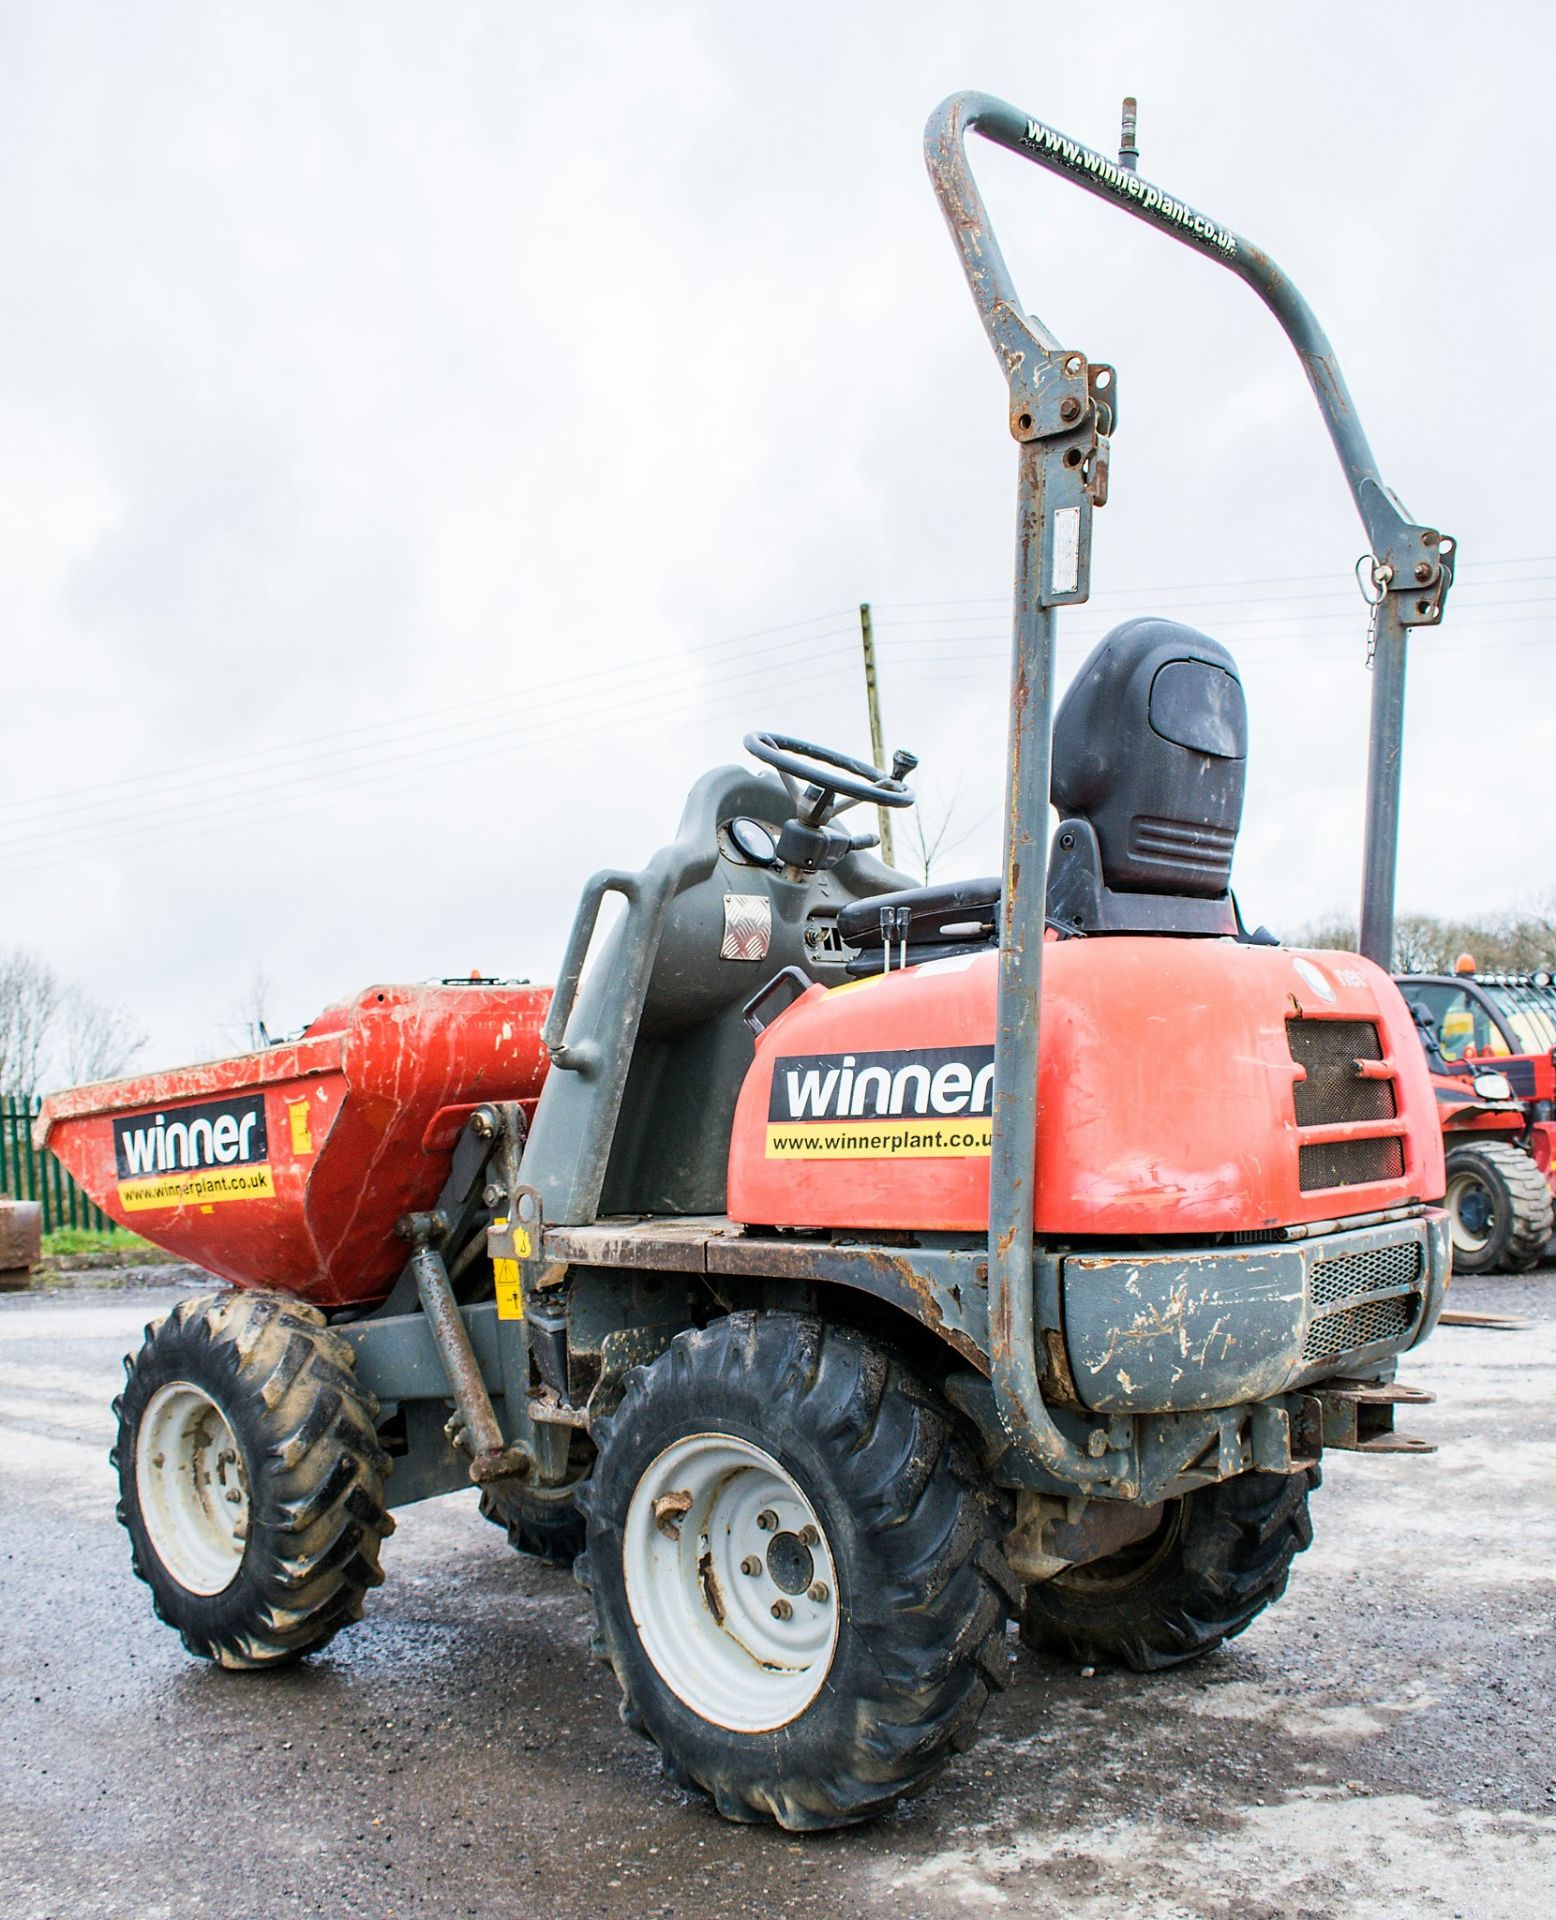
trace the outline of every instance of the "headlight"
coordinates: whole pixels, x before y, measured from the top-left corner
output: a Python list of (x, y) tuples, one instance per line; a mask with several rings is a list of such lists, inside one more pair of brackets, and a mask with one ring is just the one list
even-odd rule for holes
[(1483, 1071), (1475, 1074), (1473, 1080), (1474, 1091), (1481, 1097), (1490, 1100), (1509, 1100), (1513, 1098), (1513, 1091), (1508, 1077), (1500, 1071)]

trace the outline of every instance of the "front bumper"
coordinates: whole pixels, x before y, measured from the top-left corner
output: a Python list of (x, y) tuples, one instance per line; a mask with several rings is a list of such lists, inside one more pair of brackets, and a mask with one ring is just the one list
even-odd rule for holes
[(1062, 1257), (1060, 1276), (1062, 1323), (1071, 1379), (1082, 1407), (1101, 1413), (1181, 1412), (1260, 1400), (1328, 1377), (1370, 1371), (1427, 1337), (1439, 1313), (1452, 1261), (1447, 1215), (1425, 1207), (1404, 1217), (1286, 1242), (1150, 1253), (1079, 1252)]

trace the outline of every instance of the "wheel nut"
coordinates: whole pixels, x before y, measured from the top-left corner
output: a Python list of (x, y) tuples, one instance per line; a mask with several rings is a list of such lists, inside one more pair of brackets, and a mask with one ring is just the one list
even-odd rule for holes
[(786, 1599), (781, 1598), (774, 1602), (771, 1608), (772, 1617), (778, 1620), (783, 1621), (790, 1619), (792, 1615), (792, 1607), (790, 1602)]
[(762, 1571), (763, 1563), (758, 1556), (747, 1556), (741, 1563), (741, 1572), (748, 1576), (756, 1576)]
[(764, 1531), (774, 1531), (778, 1526), (778, 1516), (772, 1509), (764, 1509), (757, 1516), (757, 1527)]
[(816, 1547), (820, 1542), (819, 1530), (813, 1524), (808, 1524), (800, 1530), (799, 1537), (802, 1543), (808, 1547)]
[(807, 1596), (811, 1601), (819, 1604), (828, 1600), (830, 1596), (830, 1591), (826, 1583), (822, 1581), (816, 1581), (807, 1589)]

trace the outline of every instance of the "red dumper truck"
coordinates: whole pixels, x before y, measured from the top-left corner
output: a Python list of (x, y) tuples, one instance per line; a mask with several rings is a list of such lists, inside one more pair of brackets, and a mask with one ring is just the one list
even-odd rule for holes
[[(1139, 176), (1130, 140), (1116, 163), (988, 95), (958, 94), (928, 122), (928, 170), (1003, 380), (1019, 478), (1003, 867), (993, 878), (918, 888), (877, 860), (848, 810), (910, 805), (908, 755), (884, 769), (793, 736), (748, 734), (750, 758), (697, 778), (673, 840), (642, 869), (599, 872), (585, 886), (554, 992), (492, 984), (377, 988), (327, 1012), (296, 1041), (242, 1059), (55, 1095), (40, 1133), (111, 1215), (225, 1282), (148, 1329), (117, 1404), (120, 1514), (158, 1611), (199, 1659), (258, 1669), (308, 1656), (360, 1615), (398, 1506), (472, 1484), (519, 1548), (577, 1567), (632, 1726), (728, 1817), (820, 1829), (870, 1817), (924, 1784), (969, 1744), (1006, 1668), (1010, 1616), (1033, 1646), (1151, 1669), (1195, 1656), (1241, 1630), (1283, 1591), (1326, 1449), (1399, 1450), (1397, 1361), (1431, 1332), (1449, 1267), (1441, 1135), (1414, 1022), (1388, 973), (1406, 634), (1442, 616), (1453, 542), (1409, 517), (1381, 481), (1333, 353), (1306, 303), (1264, 252)], [(1106, 502), (1117, 376), (1049, 332), (1017, 299), (967, 160), (971, 133), (1082, 187), (1245, 281), (1298, 352), (1365, 528), (1377, 595), (1362, 954), (1289, 951), (1245, 929), (1229, 889), (1248, 753), (1245, 701), (1234, 661), (1217, 641), (1165, 617), (1129, 620), (1096, 647), (1053, 715), (1053, 622), (1089, 594), (1092, 514)], [(625, 907), (607, 937), (594, 933), (607, 894)]]

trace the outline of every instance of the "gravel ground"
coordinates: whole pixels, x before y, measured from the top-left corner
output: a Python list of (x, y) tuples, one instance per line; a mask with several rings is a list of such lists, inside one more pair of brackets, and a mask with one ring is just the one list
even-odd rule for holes
[(812, 1916), (1042, 1915), (1088, 1920), (1356, 1920), (1405, 1915), (1517, 1920), (1549, 1912), (1556, 1873), (1556, 1737), (1550, 1709), (1556, 1522), (1556, 1272), (1454, 1286), (1453, 1305), (1528, 1315), (1528, 1332), (1443, 1329), (1405, 1374), (1440, 1397), (1408, 1423), (1441, 1447), (1432, 1457), (1330, 1457), (1314, 1506), (1317, 1536), (1282, 1601), (1240, 1639), (1196, 1667), (1150, 1678), (1084, 1674), (1024, 1652), (978, 1746), (910, 1807), (870, 1828), (810, 1839), (727, 1825), (661, 1779), (651, 1752), (618, 1723), (613, 1680), (589, 1660), (587, 1603), (568, 1577), (514, 1557), (464, 1494), (402, 1511), (366, 1620), (298, 1670), (269, 1676), (227, 1675), (189, 1662), (130, 1574), (106, 1459), (120, 1357), (178, 1292), (139, 1269), (132, 1285), (0, 1297), (0, 1911), (10, 1920), (268, 1920), (269, 1916)]

